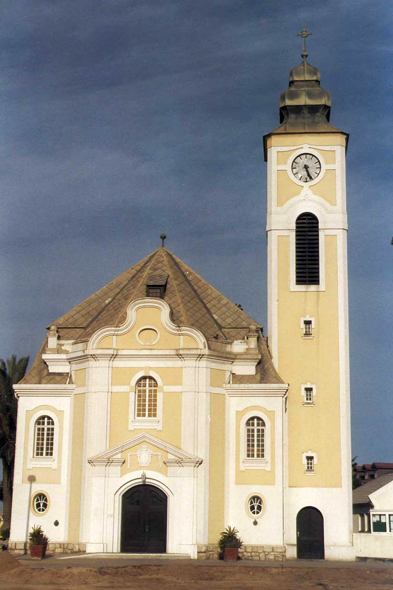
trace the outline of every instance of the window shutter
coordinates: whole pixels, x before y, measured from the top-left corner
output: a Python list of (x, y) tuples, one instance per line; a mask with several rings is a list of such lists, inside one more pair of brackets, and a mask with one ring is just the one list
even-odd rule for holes
[(317, 217), (311, 213), (304, 213), (299, 216), (296, 221), (296, 284), (303, 285), (320, 285), (319, 266), (319, 223)]

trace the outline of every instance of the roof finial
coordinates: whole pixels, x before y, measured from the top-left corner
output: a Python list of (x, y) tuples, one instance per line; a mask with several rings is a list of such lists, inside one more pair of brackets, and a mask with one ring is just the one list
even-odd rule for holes
[(160, 237), (162, 241), (162, 247), (165, 247), (164, 242), (167, 236), (165, 236), (167, 235), (163, 233), (159, 235), (161, 236)]
[(300, 33), (297, 33), (297, 36), (301, 36), (303, 40), (303, 51), (301, 55), (301, 56), (305, 61), (308, 55), (308, 54), (306, 51), (306, 38), (310, 35), (312, 35), (312, 32), (307, 32), (306, 27), (304, 24), (303, 29)]

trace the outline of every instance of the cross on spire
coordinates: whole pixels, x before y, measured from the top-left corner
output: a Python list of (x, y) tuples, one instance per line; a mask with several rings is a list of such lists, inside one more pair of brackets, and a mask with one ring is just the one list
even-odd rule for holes
[(307, 32), (306, 27), (304, 24), (303, 29), (300, 33), (297, 33), (297, 36), (301, 36), (303, 40), (303, 51), (301, 55), (301, 56), (305, 61), (308, 55), (308, 54), (306, 51), (306, 38), (310, 35), (312, 35), (312, 32)]

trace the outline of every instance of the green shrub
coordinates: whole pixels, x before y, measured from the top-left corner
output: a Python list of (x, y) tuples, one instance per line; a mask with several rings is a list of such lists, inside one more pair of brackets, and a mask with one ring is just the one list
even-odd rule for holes
[(41, 526), (33, 525), (32, 530), (29, 534), (29, 540), (30, 544), (35, 545), (44, 545), (48, 544), (49, 540), (42, 530)]
[(6, 529), (1, 529), (0, 532), (0, 536), (1, 540), (5, 540), (9, 539), (10, 533), (10, 529), (8, 528)]
[(243, 544), (242, 541), (238, 535), (238, 531), (233, 527), (228, 526), (225, 531), (221, 532), (219, 542), (219, 549), (222, 554), (225, 548), (241, 548)]

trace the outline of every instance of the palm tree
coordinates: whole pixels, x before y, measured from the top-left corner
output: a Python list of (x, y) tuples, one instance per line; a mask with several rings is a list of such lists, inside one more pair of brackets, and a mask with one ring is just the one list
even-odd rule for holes
[(3, 531), (10, 528), (12, 500), (12, 495), (14, 468), (17, 410), (17, 400), (14, 394), (13, 385), (19, 382), (25, 374), (29, 359), (27, 356), (17, 360), (15, 355), (11, 355), (13, 356), (5, 362), (1, 358), (0, 363), (0, 457), (3, 467)]

